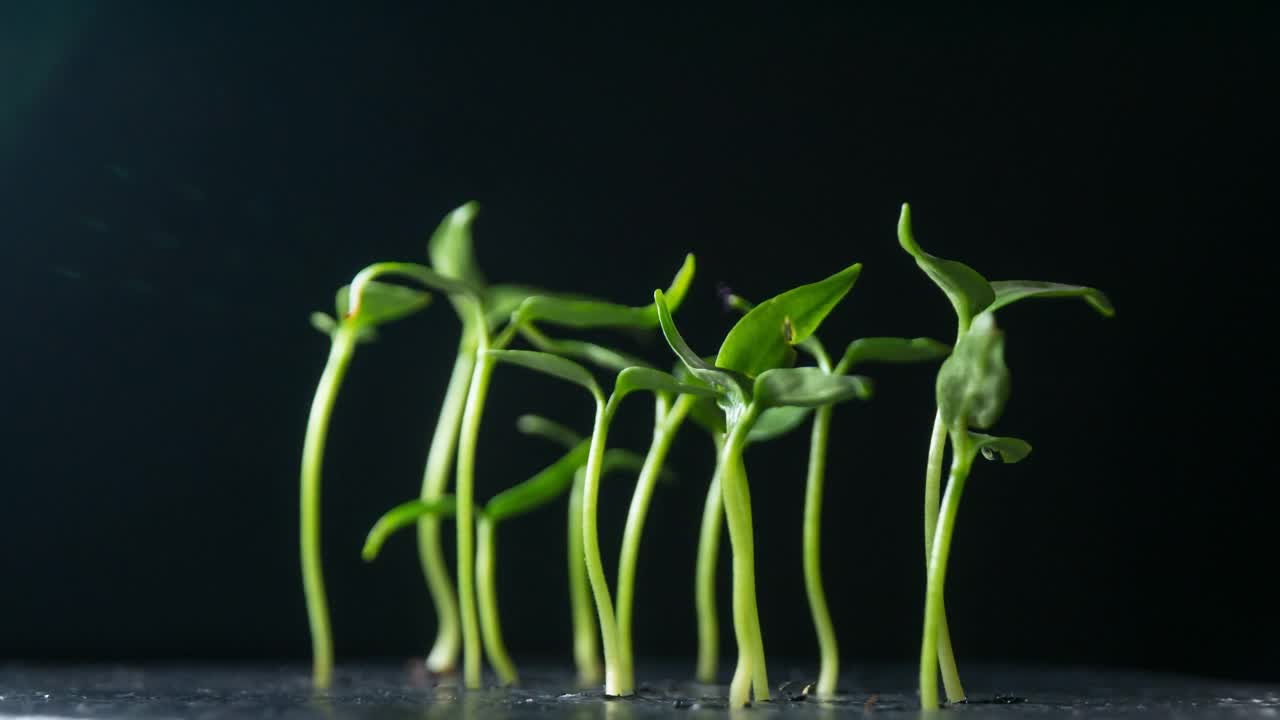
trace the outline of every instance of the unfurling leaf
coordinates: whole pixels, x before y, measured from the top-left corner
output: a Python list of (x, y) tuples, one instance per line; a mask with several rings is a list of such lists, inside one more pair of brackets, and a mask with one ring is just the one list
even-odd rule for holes
[(984, 458), (990, 461), (997, 461), (1007, 464), (1017, 463), (1029, 455), (1032, 449), (1030, 444), (1018, 438), (992, 436), (979, 433), (969, 432), (970, 452), (980, 452)]
[(948, 345), (929, 338), (870, 337), (858, 339), (850, 343), (834, 371), (835, 374), (843, 374), (863, 363), (871, 362), (888, 363), (907, 363), (928, 361), (946, 356), (952, 350)]
[(431, 297), (429, 293), (397, 285), (367, 280), (363, 285), (360, 312), (354, 316), (349, 314), (351, 290), (352, 286), (344, 286), (338, 290), (335, 300), (337, 314), (344, 322), (351, 323), (358, 329), (371, 329), (407, 316), (424, 308), (429, 304)]
[(993, 281), (991, 285), (995, 293), (995, 298), (988, 309), (992, 311), (1026, 298), (1046, 298), (1079, 297), (1106, 317), (1113, 317), (1115, 313), (1114, 307), (1104, 292), (1092, 287), (1040, 281)]
[[(528, 298), (522, 302), (513, 315), (513, 322), (521, 324), (543, 321), (553, 324), (581, 329), (606, 327), (623, 328), (654, 328), (659, 322), (653, 303), (639, 308), (601, 301), (553, 295), (541, 295)], [(670, 307), (678, 307), (684, 299), (694, 274), (696, 265), (694, 256), (690, 253), (668, 289)]]
[(432, 267), (441, 274), (447, 277), (464, 282), (477, 288), (484, 287), (485, 281), (476, 261), (474, 254), (471, 226), (478, 211), (478, 203), (468, 201), (448, 214), (434, 232), (428, 243), (428, 254)]
[(949, 298), (962, 325), (966, 325), (975, 316), (984, 310), (995, 300), (996, 296), (991, 284), (979, 273), (963, 263), (934, 256), (924, 251), (915, 240), (912, 228), (910, 206), (904, 203), (898, 226), (899, 243), (916, 261), (918, 265)]
[(380, 517), (370, 531), (362, 550), (362, 558), (367, 562), (374, 561), (386, 540), (394, 533), (404, 528), (415, 525), (419, 519), (425, 516), (450, 517), (456, 512), (455, 498), (451, 495), (445, 495), (432, 500), (413, 500), (397, 506)]
[(736, 372), (717, 367), (706, 361), (690, 348), (678, 331), (666, 302), (664, 294), (661, 290), (655, 290), (655, 302), (663, 334), (669, 345), (693, 376), (719, 393), (722, 401), (744, 407), (750, 400), (750, 380)]
[(781, 368), (765, 371), (755, 381), (753, 394), (754, 402), (763, 407), (795, 406), (800, 407), (817, 407), (842, 402), (856, 397), (863, 399), (869, 398), (872, 392), (871, 379), (860, 376), (840, 375), (829, 375), (814, 367), (798, 368)]
[(961, 421), (967, 427), (987, 428), (994, 424), (1001, 414), (1008, 397), (1010, 380), (1003, 352), (1004, 346), (1003, 333), (996, 327), (992, 313), (984, 312), (975, 317), (968, 331), (960, 337), (952, 354), (943, 364), (938, 374), (936, 388), (938, 406), (946, 427), (956, 429)]
[(576, 384), (586, 389), (598, 399), (602, 399), (602, 393), (594, 378), (588, 370), (575, 362), (547, 353), (541, 352), (514, 350), (488, 350), (485, 355), (497, 361), (524, 367)]

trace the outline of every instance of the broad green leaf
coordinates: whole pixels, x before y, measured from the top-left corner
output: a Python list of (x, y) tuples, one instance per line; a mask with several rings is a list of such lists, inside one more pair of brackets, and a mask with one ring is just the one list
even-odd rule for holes
[(362, 558), (369, 563), (376, 558), (387, 539), (397, 531), (415, 525), (421, 517), (431, 515), (443, 517), (452, 516), (456, 510), (455, 498), (451, 495), (445, 495), (432, 500), (413, 500), (397, 506), (380, 517), (370, 531), (362, 550)]
[(313, 312), (310, 316), (309, 320), (313, 328), (326, 335), (331, 335), (337, 328), (337, 321), (326, 313), (320, 312)]
[(647, 367), (630, 367), (621, 371), (615, 382), (614, 396), (618, 396), (637, 391), (648, 391), (656, 393), (686, 394), (701, 397), (713, 398), (719, 396), (714, 390), (703, 384), (686, 383), (667, 373)]
[(1030, 444), (1018, 438), (992, 436), (979, 433), (969, 432), (970, 451), (974, 453), (980, 452), (984, 458), (990, 461), (999, 461), (1007, 464), (1016, 463), (1028, 456), (1032, 449)]
[(975, 317), (969, 330), (960, 337), (952, 354), (942, 365), (938, 374), (936, 388), (938, 406), (946, 426), (955, 430), (961, 421), (968, 427), (987, 428), (994, 424), (1001, 414), (1009, 394), (1009, 373), (1004, 360), (1004, 346), (1003, 333), (996, 327), (993, 314), (985, 312)]
[[(551, 295), (531, 297), (525, 300), (514, 313), (513, 321), (522, 324), (541, 321), (574, 328), (618, 327), (653, 328), (659, 321), (652, 304), (641, 307), (634, 307), (599, 301)], [(672, 307), (678, 307), (684, 299), (695, 272), (695, 257), (690, 253), (668, 289), (670, 297), (669, 302)]]
[(780, 406), (766, 409), (759, 416), (748, 434), (748, 443), (766, 442), (790, 433), (802, 425), (812, 412), (812, 408), (795, 406)]
[(484, 287), (485, 282), (474, 256), (471, 227), (478, 210), (478, 203), (468, 202), (449, 213), (439, 225), (428, 242), (428, 254), (432, 267), (441, 274), (447, 277), (462, 281), (478, 288)]
[(778, 368), (761, 373), (756, 379), (753, 392), (754, 402), (763, 407), (795, 406), (800, 407), (818, 407), (845, 401), (853, 398), (868, 399), (872, 393), (871, 379), (860, 376), (840, 375), (830, 375), (815, 367)]
[(429, 304), (431, 297), (429, 293), (411, 289), (402, 286), (371, 281), (366, 281), (363, 285), (361, 307), (358, 315), (352, 316), (348, 313), (352, 286), (343, 286), (337, 293), (335, 302), (338, 317), (358, 328), (373, 328), (407, 316), (424, 308)]
[(574, 472), (586, 463), (591, 442), (582, 440), (558, 460), (532, 477), (495, 495), (484, 507), (484, 513), (495, 522), (518, 515), (524, 514), (544, 505), (558, 496), (572, 484)]
[(750, 400), (750, 380), (736, 372), (719, 368), (706, 361), (690, 348), (677, 329), (661, 290), (655, 290), (655, 301), (663, 334), (669, 345), (693, 376), (721, 394), (721, 399), (735, 405), (744, 407)]
[(872, 337), (857, 339), (850, 343), (835, 369), (835, 374), (843, 374), (866, 362), (893, 363), (908, 363), (928, 361), (947, 356), (951, 349), (948, 345), (929, 338)]
[(790, 366), (794, 361), (794, 346), (812, 335), (835, 306), (850, 290), (860, 274), (862, 264), (855, 264), (823, 280), (792, 289), (759, 304), (738, 321), (725, 338), (714, 365), (752, 377), (770, 369)]
[(630, 367), (638, 366), (645, 367), (649, 365), (646, 361), (616, 350), (593, 343), (570, 339), (557, 339), (548, 337), (532, 325), (527, 324), (521, 327), (521, 334), (536, 348), (545, 352), (586, 361), (605, 369), (618, 372)]
[(584, 439), (571, 429), (564, 425), (538, 415), (526, 414), (520, 416), (517, 420), (517, 430), (523, 434), (538, 436), (569, 448), (575, 446)]
[(487, 350), (486, 355), (494, 360), (527, 368), (576, 384), (586, 389), (598, 399), (603, 396), (595, 379), (587, 369), (574, 362), (549, 353), (517, 350)]
[(959, 262), (936, 257), (924, 251), (915, 240), (912, 228), (910, 206), (904, 203), (898, 226), (899, 243), (916, 261), (918, 265), (949, 298), (962, 325), (967, 325), (972, 318), (987, 308), (995, 299), (995, 293), (990, 283), (981, 275), (970, 267)]
[(995, 299), (987, 310), (993, 311), (1026, 298), (1043, 298), (1080, 297), (1105, 317), (1113, 317), (1115, 313), (1114, 307), (1107, 296), (1100, 290), (1090, 287), (1050, 282), (1018, 280), (1014, 281), (993, 281), (991, 285), (995, 293)]

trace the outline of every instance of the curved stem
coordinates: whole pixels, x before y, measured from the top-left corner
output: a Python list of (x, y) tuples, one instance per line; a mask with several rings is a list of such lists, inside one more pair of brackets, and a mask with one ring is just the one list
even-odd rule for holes
[(723, 446), (723, 435), (715, 435), (717, 466), (708, 488), (704, 505), (697, 552), (695, 594), (698, 634), (698, 655), (696, 677), (699, 682), (711, 684), (716, 680), (719, 656), (719, 629), (716, 596), (716, 574), (724, 506), (719, 459)]
[(480, 512), (477, 523), (477, 549), (476, 553), (477, 589), (480, 608), (480, 624), (485, 652), (502, 685), (512, 685), (518, 682), (517, 671), (509, 656), (502, 637), (496, 587), (496, 523)]
[[(418, 521), (417, 530), (419, 554), (425, 580), (434, 605), (437, 622), (436, 639), (426, 661), (426, 667), (434, 673), (449, 672), (455, 668), (461, 647), (460, 620), (456, 594), (442, 548), (440, 519), (433, 515), (425, 515)], [(420, 496), (424, 500), (435, 500), (446, 492), (452, 468), (463, 411), (475, 363), (475, 341), (464, 331), (428, 453)]]
[(313, 684), (319, 688), (327, 688), (331, 684), (333, 667), (333, 643), (322, 566), (320, 541), (320, 490), (325, 443), (335, 401), (355, 349), (356, 337), (353, 331), (340, 327), (334, 331), (329, 355), (313, 398), (305, 434), (300, 476), (300, 550), (304, 592), (312, 643), (313, 667)]
[(920, 689), (922, 706), (926, 711), (938, 708), (937, 683), (938, 644), (944, 611), (943, 604), (946, 571), (958, 507), (969, 472), (971, 459), (963, 447), (954, 447), (951, 477), (941, 504), (939, 521), (934, 536), (928, 571), (925, 616), (920, 665)]
[(580, 686), (589, 686), (599, 684), (603, 676), (599, 654), (599, 640), (596, 620), (594, 616), (590, 586), (586, 574), (585, 552), (583, 548), (583, 515), (582, 502), (585, 479), (585, 469), (579, 467), (570, 492), (568, 507), (568, 573), (573, 625), (573, 651)]
[(622, 672), (619, 662), (616, 618), (599, 547), (597, 520), (597, 508), (604, 453), (607, 441), (609, 418), (603, 401), (597, 397), (597, 408), (590, 448), (583, 491), (583, 543), (588, 577), (593, 593), (598, 614), (605, 661), (605, 694), (613, 696), (627, 696), (633, 694), (633, 678)]
[[(926, 571), (932, 555), (935, 531), (938, 523), (940, 502), (942, 469), (947, 441), (947, 430), (939, 410), (936, 414), (932, 430), (926, 467), (924, 525)], [(946, 616), (944, 599), (939, 618), (938, 633), (938, 644), (939, 662), (947, 697), (950, 702), (959, 702), (966, 698), (960, 679)]]
[(481, 652), (475, 591), (475, 559), (474, 536), (475, 525), (474, 484), (476, 445), (487, 392), (495, 361), (486, 356), (487, 341), (481, 333), (477, 346), (477, 358), (464, 410), (457, 459), (456, 514), (458, 591), (463, 645), (463, 680), (466, 688), (475, 689), (481, 687)]
[(693, 396), (683, 395), (672, 405), (664, 394), (658, 393), (655, 400), (655, 424), (653, 437), (635, 487), (625, 526), (619, 560), (617, 586), (617, 621), (619, 633), (619, 662), (621, 672), (629, 676), (634, 675), (634, 664), (632, 638), (632, 624), (637, 560), (646, 517), (655, 487), (673, 440), (693, 404)]
[(831, 697), (836, 693), (839, 668), (839, 652), (834, 629), (826, 598), (821, 575), (821, 509), (829, 431), (833, 408), (829, 404), (815, 410), (812, 432), (804, 510), (803, 557), (805, 585), (820, 651), (820, 670), (816, 690), (817, 696), (821, 698)]
[(721, 474), (722, 490), (733, 556), (733, 600), (735, 635), (738, 643), (739, 661), (730, 689), (729, 707), (742, 707), (749, 703), (752, 688), (757, 701), (768, 701), (769, 691), (755, 589), (754, 546), (748, 485), (742, 455), (748, 433), (757, 413), (754, 407), (749, 407), (743, 417), (733, 424), (721, 456)]

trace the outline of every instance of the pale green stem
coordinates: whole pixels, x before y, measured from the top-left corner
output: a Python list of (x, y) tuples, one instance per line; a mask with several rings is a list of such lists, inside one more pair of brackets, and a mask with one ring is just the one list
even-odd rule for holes
[(708, 488), (704, 505), (700, 531), (696, 565), (695, 600), (698, 631), (698, 655), (696, 677), (699, 682), (714, 683), (718, 672), (719, 650), (719, 630), (716, 594), (716, 574), (724, 506), (719, 459), (723, 448), (724, 435), (715, 435), (717, 466)]
[(664, 394), (658, 393), (655, 402), (655, 426), (651, 444), (638, 477), (625, 526), (619, 560), (617, 587), (617, 619), (619, 634), (619, 656), (620, 672), (627, 676), (634, 676), (634, 663), (632, 639), (632, 624), (637, 560), (646, 517), (655, 487), (674, 438), (692, 406), (694, 397), (682, 394), (673, 405)]
[(751, 405), (742, 417), (733, 423), (720, 460), (722, 491), (733, 556), (733, 602), (735, 635), (738, 645), (739, 661), (730, 687), (729, 708), (746, 706), (750, 701), (752, 688), (757, 701), (766, 701), (770, 698), (755, 589), (754, 543), (751, 519), (749, 490), (742, 455), (748, 432), (759, 412)]
[(944, 614), (943, 602), (946, 571), (958, 507), (970, 469), (971, 458), (963, 439), (965, 430), (961, 427), (960, 432), (952, 436), (953, 452), (951, 475), (941, 505), (939, 519), (930, 556), (926, 593), (926, 603), (920, 665), (920, 690), (922, 707), (926, 710), (933, 710), (938, 708), (937, 680), (938, 642)]
[(568, 507), (568, 573), (573, 625), (573, 649), (579, 684), (584, 687), (600, 684), (603, 674), (599, 652), (599, 640), (590, 587), (586, 574), (585, 552), (583, 548), (583, 488), (585, 481), (585, 469), (579, 467), (570, 492)]
[[(947, 440), (947, 430), (939, 410), (935, 416), (930, 442), (926, 469), (924, 515), (926, 571), (932, 555), (934, 538), (939, 516), (942, 470)], [(944, 597), (938, 623), (938, 650), (939, 664), (947, 696), (950, 703), (964, 700), (966, 696), (960, 679), (946, 616)]]
[(476, 557), (477, 589), (480, 608), (480, 623), (485, 652), (502, 685), (507, 686), (518, 683), (517, 671), (507, 651), (502, 636), (496, 586), (496, 524), (481, 511), (477, 524), (477, 553)]
[(332, 635), (321, 560), (320, 513), (321, 476), (326, 438), (335, 401), (355, 349), (356, 332), (340, 325), (333, 333), (330, 352), (313, 399), (306, 429), (301, 467), (300, 490), (300, 549), (304, 591), (312, 643), (313, 665), (313, 683), (318, 688), (327, 688), (331, 684), (334, 659)]
[(623, 674), (618, 655), (618, 629), (611, 596), (600, 552), (597, 522), (598, 500), (604, 453), (606, 447), (609, 421), (611, 417), (602, 399), (597, 398), (597, 408), (590, 448), (583, 491), (583, 544), (588, 577), (592, 588), (599, 620), (605, 664), (605, 694), (612, 696), (628, 696), (634, 693), (632, 676)]
[[(418, 543), (420, 560), (437, 619), (437, 636), (426, 661), (426, 668), (439, 673), (452, 671), (456, 666), (461, 646), (460, 621), (456, 594), (442, 548), (440, 519), (433, 515), (425, 515), (418, 521)], [(428, 454), (421, 492), (422, 500), (436, 500), (447, 491), (464, 407), (475, 363), (475, 340), (464, 330)]]
[(821, 510), (828, 440), (833, 408), (829, 404), (815, 410), (812, 432), (804, 510), (803, 547), (803, 561), (806, 590), (820, 650), (820, 671), (815, 694), (820, 698), (832, 697), (836, 692), (839, 670), (839, 653), (834, 629), (826, 598), (821, 575), (821, 555), (820, 546)]
[(474, 487), (476, 446), (487, 392), (495, 361), (486, 355), (487, 340), (481, 333), (477, 345), (477, 357), (463, 416), (457, 461), (456, 500), (457, 569), (463, 647), (463, 685), (470, 690), (480, 688), (482, 680), (481, 648), (475, 592), (475, 558), (474, 535), (475, 526)]

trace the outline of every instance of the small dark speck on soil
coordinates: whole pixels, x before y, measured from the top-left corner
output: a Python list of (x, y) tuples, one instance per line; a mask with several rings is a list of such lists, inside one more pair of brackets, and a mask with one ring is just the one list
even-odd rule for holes
[(679, 709), (689, 709), (693, 704), (691, 700), (680, 698), (675, 700), (672, 704), (674, 708)]

